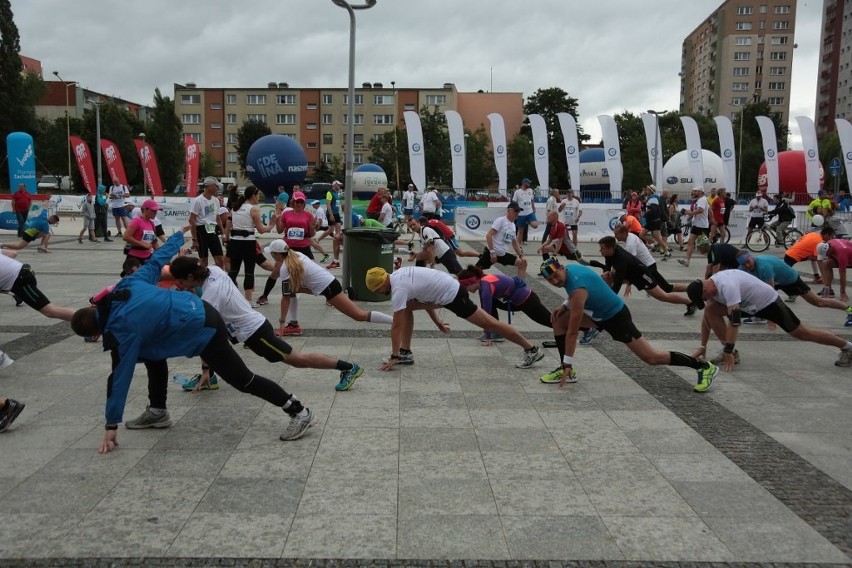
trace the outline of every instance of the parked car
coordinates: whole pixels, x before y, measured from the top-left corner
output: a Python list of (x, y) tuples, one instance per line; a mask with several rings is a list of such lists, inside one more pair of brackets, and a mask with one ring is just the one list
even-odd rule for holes
[(301, 187), (301, 191), (305, 194), (307, 200), (310, 201), (315, 199), (316, 200), (325, 201), (328, 192), (332, 190), (332, 184), (319, 182), (317, 183), (309, 183)]
[(51, 175), (44, 175), (39, 180), (37, 184), (37, 189), (41, 191), (69, 190), (74, 188), (68, 176), (63, 176), (59, 177)]

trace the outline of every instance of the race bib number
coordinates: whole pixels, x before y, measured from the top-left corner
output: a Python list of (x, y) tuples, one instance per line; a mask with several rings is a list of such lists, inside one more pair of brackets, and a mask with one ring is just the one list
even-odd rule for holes
[(288, 228), (286, 234), (286, 238), (294, 240), (301, 240), (305, 238), (305, 230), (302, 228), (294, 227), (292, 228)]
[(507, 232), (508, 233), (504, 233), (503, 238), (503, 242), (507, 243), (507, 244), (511, 243), (514, 239), (515, 235)]
[(143, 231), (141, 241), (151, 243), (155, 241), (156, 237), (155, 232), (148, 230)]

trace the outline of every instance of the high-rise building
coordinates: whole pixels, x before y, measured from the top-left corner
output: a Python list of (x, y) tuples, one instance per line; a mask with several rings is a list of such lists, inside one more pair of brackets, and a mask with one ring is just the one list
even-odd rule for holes
[(852, 65), (849, 61), (852, 50), (852, 2), (845, 0), (824, 0), (821, 34), (816, 106), (815, 112), (817, 135), (820, 139), (826, 134), (835, 130), (835, 117), (852, 119)]
[[(236, 145), (238, 131), (245, 121), (252, 120), (266, 123), (273, 133), (291, 136), (301, 144), (307, 155), (309, 169), (315, 169), (321, 162), (330, 163), (335, 157), (344, 160), (346, 139), (348, 96), (348, 88), (294, 88), (285, 83), (269, 82), (266, 88), (202, 88), (193, 83), (174, 85), (175, 112), (182, 122), (185, 135), (191, 136), (199, 143), (201, 150), (212, 154), (218, 176), (238, 178), (244, 184), (246, 179), (240, 177)], [(436, 88), (398, 88), (380, 83), (364, 83), (354, 91), (354, 164), (366, 163), (369, 159), (369, 142), (403, 124), (404, 111), (417, 111), (424, 106), (441, 111), (456, 110), (461, 116), (466, 129), (475, 130), (481, 125), (488, 129), (487, 113), (496, 112), (503, 116), (508, 140), (519, 131), (524, 118), (522, 93), (460, 93), (452, 82)]]
[(713, 116), (722, 115), (734, 118), (745, 104), (759, 100), (767, 101), (773, 110), (781, 114), (783, 123), (787, 122), (789, 115), (792, 64), (796, 15), (796, 0), (727, 0), (706, 18), (682, 43), (680, 111), (684, 113), (701, 113)]

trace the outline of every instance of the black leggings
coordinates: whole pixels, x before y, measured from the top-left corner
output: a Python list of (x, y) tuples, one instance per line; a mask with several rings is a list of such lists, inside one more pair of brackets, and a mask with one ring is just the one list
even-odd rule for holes
[[(537, 323), (548, 328), (552, 328), (551, 313), (541, 302), (538, 296), (533, 291), (525, 302), (519, 306), (512, 306), (512, 311), (520, 311)], [(491, 315), (499, 320), (496, 301), (492, 306)], [(505, 309), (503, 306), (501, 309)]]
[(254, 278), (256, 258), (256, 240), (238, 240), (233, 238), (229, 241), (228, 252), (230, 264), (229, 276), (236, 286), (237, 282), (237, 277), (240, 271), (241, 264), (245, 262), (244, 290), (253, 290), (255, 285)]

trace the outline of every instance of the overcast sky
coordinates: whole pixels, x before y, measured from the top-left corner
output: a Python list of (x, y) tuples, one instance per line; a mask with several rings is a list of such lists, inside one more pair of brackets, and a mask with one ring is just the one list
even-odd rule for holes
[[(601, 137), (596, 115), (678, 109), (681, 43), (722, 1), (690, 0), (594, 0), (379, 0), (374, 9), (357, 11), (356, 82), (396, 82), (398, 88), (430, 88), (452, 81), (459, 91), (523, 92), (525, 98), (540, 88), (560, 87), (579, 100), (579, 122), (595, 142)], [(41, 61), (46, 79), (53, 79), (53, 71), (92, 90), (151, 105), (154, 88), (173, 98), (173, 83), (195, 82), (201, 87), (265, 87), (269, 81), (286, 82), (292, 87), (347, 87), (348, 79), (349, 16), (329, 0), (199, 0), (184, 2), (172, 0), (11, 0), (21, 40), (21, 53)], [(814, 116), (822, 0), (798, 1), (790, 115), (794, 147), (800, 147), (794, 116)]]

